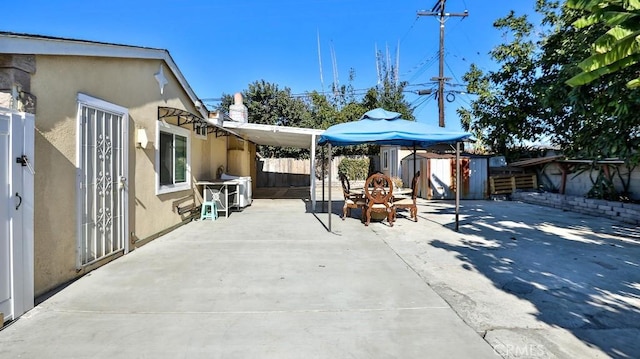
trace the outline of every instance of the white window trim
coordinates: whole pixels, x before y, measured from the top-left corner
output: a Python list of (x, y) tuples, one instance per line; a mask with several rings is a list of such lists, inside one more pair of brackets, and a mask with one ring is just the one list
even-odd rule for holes
[(113, 113), (118, 114), (123, 116), (123, 120), (128, 120), (128, 109), (124, 107), (81, 93), (77, 93), (77, 98), (78, 104), (103, 110)]
[(390, 150), (386, 149), (382, 151), (382, 169), (384, 170), (388, 170), (389, 168), (389, 151)]
[[(155, 140), (155, 179), (156, 195), (158, 195), (182, 191), (191, 189), (191, 131), (174, 125), (169, 124), (164, 121), (157, 121)], [(160, 148), (159, 150), (160, 142), (160, 132), (170, 133), (185, 137), (187, 140), (187, 151), (186, 180), (184, 183), (169, 185), (160, 185)]]
[(392, 177), (397, 177), (398, 175), (398, 165), (399, 167), (398, 160), (398, 152), (397, 148), (391, 148), (389, 151), (389, 166), (390, 171), (389, 175)]

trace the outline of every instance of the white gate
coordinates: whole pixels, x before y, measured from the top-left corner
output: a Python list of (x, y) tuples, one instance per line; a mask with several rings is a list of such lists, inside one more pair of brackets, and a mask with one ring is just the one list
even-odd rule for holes
[(18, 113), (0, 109), (0, 310), (6, 320), (15, 319), (34, 306), (33, 272), (33, 224), (34, 156), (34, 117), (28, 114)]
[(128, 110), (122, 107), (84, 95), (79, 95), (79, 121), (78, 182), (79, 234), (77, 267), (80, 268), (117, 253), (128, 251), (127, 193), (126, 179), (127, 175), (128, 135)]

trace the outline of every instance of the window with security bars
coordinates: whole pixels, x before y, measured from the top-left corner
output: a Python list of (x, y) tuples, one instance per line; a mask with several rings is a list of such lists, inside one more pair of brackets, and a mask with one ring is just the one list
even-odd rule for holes
[(193, 128), (196, 135), (198, 137), (206, 139), (207, 133), (208, 128), (206, 123), (198, 121), (197, 121), (193, 123)]

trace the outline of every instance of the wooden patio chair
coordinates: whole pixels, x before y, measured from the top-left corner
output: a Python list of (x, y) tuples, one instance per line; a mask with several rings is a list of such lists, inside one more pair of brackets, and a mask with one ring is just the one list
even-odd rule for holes
[(420, 170), (414, 176), (411, 183), (411, 197), (406, 197), (394, 198), (393, 203), (397, 213), (397, 209), (408, 209), (410, 217), (417, 223), (417, 206), (416, 201), (418, 190), (418, 182), (420, 175)]
[(367, 199), (366, 212), (366, 218), (365, 225), (368, 226), (370, 222), (372, 212), (382, 213), (386, 213), (389, 224), (392, 228), (395, 215), (395, 208), (392, 201), (393, 195), (393, 185), (389, 177), (381, 173), (375, 173), (366, 179), (364, 190)]
[(350, 216), (351, 209), (361, 208), (361, 221), (364, 217), (364, 208), (366, 205), (366, 201), (362, 193), (357, 193), (351, 192), (350, 184), (348, 178), (343, 172), (339, 173), (339, 178), (341, 182), (343, 191), (344, 199), (343, 213), (342, 220), (345, 220), (348, 214)]

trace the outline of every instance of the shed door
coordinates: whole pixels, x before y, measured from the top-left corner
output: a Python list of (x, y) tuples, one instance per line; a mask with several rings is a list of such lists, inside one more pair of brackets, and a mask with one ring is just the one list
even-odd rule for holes
[(128, 251), (127, 232), (127, 188), (126, 184), (127, 174), (127, 110), (100, 100), (84, 96), (79, 96), (80, 101), (79, 110), (80, 135), (79, 142), (80, 147), (78, 160), (79, 176), (80, 239), (78, 245), (78, 267), (84, 266), (114, 254)]
[(451, 199), (455, 198), (451, 190), (452, 181), (451, 180), (452, 175), (451, 170), (451, 160), (446, 158), (442, 159), (430, 159), (431, 168), (430, 184), (433, 192), (432, 199)]

